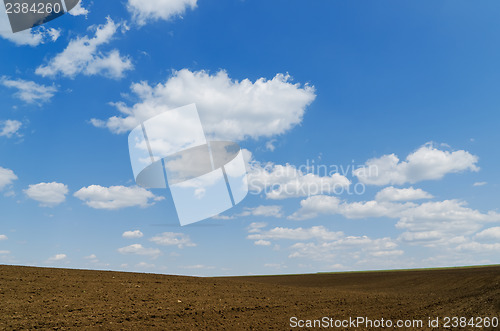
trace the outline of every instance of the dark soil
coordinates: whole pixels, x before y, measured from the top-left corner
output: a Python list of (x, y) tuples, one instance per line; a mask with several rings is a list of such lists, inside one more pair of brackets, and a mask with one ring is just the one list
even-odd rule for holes
[[(75, 328), (191, 330), (237, 330), (241, 329), (264, 330), (274, 329), (281, 330), (291, 329), (290, 318), (294, 316), (302, 320), (312, 320), (327, 317), (340, 320), (362, 316), (373, 320), (388, 319), (394, 321), (408, 319), (422, 319), (426, 330), (429, 317), (439, 317), (442, 324), (444, 317), (500, 317), (500, 266), (434, 270), (298, 275), (218, 278), (201, 278), (148, 274), (4, 266), (0, 266), (0, 329), (77, 329)], [(374, 329), (359, 326), (357, 330)], [(463, 329), (479, 330), (469, 326)], [(445, 329), (441, 323), (439, 330)]]

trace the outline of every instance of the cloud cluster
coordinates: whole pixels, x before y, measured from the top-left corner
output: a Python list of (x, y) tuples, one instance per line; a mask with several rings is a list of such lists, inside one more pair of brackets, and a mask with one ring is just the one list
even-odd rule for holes
[(132, 84), (131, 89), (133, 94), (139, 98), (139, 102), (129, 107), (123, 102), (114, 103), (121, 115), (112, 117), (105, 121), (93, 119), (92, 123), (99, 127), (106, 127), (114, 133), (124, 133), (134, 128), (141, 122), (165, 111), (189, 104), (196, 103), (206, 134), (213, 139), (238, 141), (248, 138), (268, 137), (281, 134), (286, 132), (301, 122), (307, 106), (311, 104), (316, 97), (314, 88), (307, 85), (303, 87), (299, 84), (293, 84), (289, 75), (278, 74), (273, 79), (269, 80), (262, 78), (254, 82), (247, 79), (237, 81), (230, 78), (226, 72), (222, 70), (214, 74), (203, 71), (197, 71), (193, 72), (187, 69), (175, 71), (166, 82), (151, 86), (146, 82)]
[(133, 69), (133, 65), (131, 61), (128, 57), (121, 56), (118, 50), (114, 49), (107, 53), (100, 52), (100, 47), (109, 43), (119, 29), (125, 30), (126, 26), (121, 23), (115, 23), (109, 16), (105, 24), (97, 26), (94, 37), (90, 38), (88, 36), (80, 37), (70, 41), (65, 50), (58, 54), (45, 65), (40, 66), (35, 70), (36, 74), (46, 77), (55, 77), (59, 75), (66, 77), (72, 78), (81, 73), (87, 76), (100, 75), (111, 78), (118, 79), (124, 76), (125, 71)]
[(12, 80), (5, 76), (0, 77), (0, 84), (6, 87), (11, 88), (17, 89), (17, 92), (14, 93), (14, 96), (28, 104), (36, 104), (40, 105), (49, 101), (54, 95), (57, 91), (57, 87), (53, 86), (47, 86), (39, 84), (32, 81), (28, 81), (21, 79)]
[(323, 226), (314, 226), (310, 228), (295, 228), (277, 227), (265, 230), (266, 224), (258, 223), (252, 223), (247, 229), (249, 233), (246, 239), (253, 240), (255, 245), (266, 246), (270, 246), (273, 241), (286, 240), (295, 242), (289, 248), (290, 251), (289, 258), (301, 258), (309, 260), (322, 261), (347, 261), (353, 258), (359, 259), (363, 257), (372, 259), (399, 256), (405, 253), (398, 248), (397, 242), (389, 238), (385, 238), (373, 239), (366, 236), (347, 236), (341, 231), (332, 231)]

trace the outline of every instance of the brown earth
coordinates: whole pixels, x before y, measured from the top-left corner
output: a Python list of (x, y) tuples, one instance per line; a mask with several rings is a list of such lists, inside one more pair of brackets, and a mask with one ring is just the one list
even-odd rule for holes
[[(422, 319), (426, 330), (429, 317), (439, 317), (442, 324), (445, 316), (472, 317), (500, 317), (500, 266), (454, 269), (274, 276), (215, 278), (202, 278), (135, 273), (0, 266), (0, 329), (76, 329), (74, 328), (192, 330), (237, 330), (241, 329), (264, 330), (275, 329), (282, 330), (291, 329), (290, 318), (294, 316), (302, 320), (326, 317), (342, 320), (362, 316), (375, 320), (383, 318), (387, 320)], [(359, 326), (356, 330), (375, 329)], [(480, 330), (469, 326), (463, 329)], [(441, 324), (439, 330), (447, 329)]]

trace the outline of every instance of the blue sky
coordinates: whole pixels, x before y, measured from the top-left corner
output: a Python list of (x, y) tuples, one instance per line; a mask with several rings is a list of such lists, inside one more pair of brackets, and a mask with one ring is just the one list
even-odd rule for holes
[[(192, 275), (239, 275), (448, 266), (500, 263), (500, 225), (498, 168), (500, 83), (498, 1), (469, 2), (465, 1), (337, 1), (137, 0), (103, 3), (84, 1), (72, 12), (22, 35), (0, 30), (0, 264), (11, 264), (134, 271)], [(135, 185), (128, 150), (127, 132), (147, 116), (195, 102), (209, 136), (238, 142), (245, 151), (252, 190), (242, 203), (215, 218), (181, 228), (169, 190), (145, 190)], [(321, 169), (347, 170), (336, 174)]]

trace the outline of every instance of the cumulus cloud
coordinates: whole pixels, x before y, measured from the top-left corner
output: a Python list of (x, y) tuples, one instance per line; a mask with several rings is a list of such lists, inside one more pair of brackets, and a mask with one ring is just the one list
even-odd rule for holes
[(6, 187), (10, 185), (16, 180), (18, 179), (18, 178), (12, 170), (1, 167), (0, 168), (0, 191), (4, 189)]
[(4, 121), (0, 121), (0, 137), (5, 137), (10, 138), (14, 136), (15, 135), (19, 136), (18, 132), (22, 125), (23, 124), (19, 121), (15, 120), (8, 120)]
[(133, 231), (125, 231), (122, 235), (123, 238), (130, 239), (134, 239), (143, 237), (143, 233), (139, 230), (135, 230)]
[(143, 25), (150, 21), (165, 20), (169, 20), (177, 16), (183, 15), (187, 9), (192, 9), (196, 8), (197, 0), (151, 0), (147, 1), (137, 0), (128, 0), (127, 5), (127, 9), (132, 15), (135, 22), (139, 25)]
[(14, 80), (9, 78), (3, 75), (0, 79), (0, 83), (4, 86), (9, 88), (13, 88), (17, 90), (14, 94), (15, 97), (23, 101), (28, 104), (36, 104), (40, 105), (49, 101), (54, 95), (57, 91), (57, 87), (53, 86), (47, 86), (36, 83), (32, 81), (28, 81), (20, 79)]
[(464, 150), (452, 151), (454, 152), (440, 150), (434, 147), (432, 143), (428, 143), (406, 157), (406, 161), (401, 161), (395, 154), (385, 155), (381, 157), (368, 160), (364, 167), (354, 170), (353, 174), (358, 178), (360, 182), (370, 185), (402, 185), (406, 183), (414, 183), (425, 180), (435, 180), (443, 178), (446, 174), (463, 172), (468, 170), (473, 171), (478, 171), (479, 169), (477, 165), (478, 157)]
[(31, 185), (29, 185), (28, 189), (25, 189), (24, 192), (29, 198), (39, 202), (41, 207), (54, 207), (64, 202), (69, 191), (67, 185), (60, 183), (53, 182), (51, 183), (42, 183)]
[(133, 69), (133, 65), (131, 61), (128, 57), (121, 56), (118, 50), (114, 49), (105, 54), (100, 51), (100, 47), (109, 43), (119, 29), (125, 30), (126, 26), (121, 23), (115, 23), (109, 16), (105, 24), (97, 26), (94, 37), (90, 38), (87, 36), (81, 37), (71, 40), (65, 50), (58, 54), (45, 65), (40, 66), (35, 70), (36, 74), (46, 77), (53, 77), (60, 75), (67, 77), (72, 78), (81, 73), (87, 76), (100, 75), (111, 78), (116, 79), (123, 77), (126, 71)]
[(301, 122), (307, 106), (312, 103), (316, 96), (313, 87), (307, 85), (303, 87), (299, 84), (293, 84), (289, 75), (278, 74), (273, 79), (269, 80), (262, 78), (254, 82), (247, 79), (240, 81), (232, 80), (224, 70), (212, 75), (205, 71), (193, 72), (187, 69), (174, 71), (172, 75), (166, 82), (151, 86), (146, 82), (132, 84), (131, 89), (133, 94), (139, 98), (139, 103), (129, 106), (122, 101), (114, 104), (122, 116), (114, 116), (105, 121), (92, 119), (94, 125), (100, 127), (106, 127), (114, 133), (124, 133), (134, 128), (141, 122), (165, 111), (189, 104), (196, 103), (206, 133), (209, 137), (214, 139), (238, 141), (248, 138), (268, 137), (281, 134), (286, 132)]
[(430, 199), (434, 197), (431, 194), (426, 192), (421, 189), (415, 189), (412, 187), (403, 189), (399, 189), (392, 187), (385, 188), (376, 194), (375, 200), (380, 201), (411, 201), (425, 199)]
[(178, 248), (191, 247), (197, 246), (192, 242), (189, 236), (185, 234), (180, 233), (166, 232), (163, 233), (158, 235), (151, 238), (150, 241), (151, 241), (159, 245), (168, 246), (177, 246)]
[(151, 206), (157, 201), (163, 200), (165, 198), (155, 196), (154, 194), (140, 187), (128, 187), (120, 186), (104, 187), (97, 185), (90, 185), (92, 186), (82, 188), (73, 195), (83, 201), (90, 207), (96, 209), (100, 209), (115, 210), (130, 207), (138, 206), (143, 208)]
[(263, 165), (257, 162), (252, 162), (248, 175), (249, 189), (256, 193), (265, 192), (266, 198), (275, 200), (298, 197), (304, 197), (325, 194), (339, 194), (349, 187), (351, 183), (349, 179), (342, 175), (335, 173), (330, 175), (322, 176), (311, 173), (306, 173), (289, 164), (281, 165), (270, 163)]
[(9, 238), (5, 235), (0, 235), (0, 241), (6, 240)]
[(150, 248), (146, 248), (144, 247), (140, 244), (134, 244), (124, 247), (118, 249), (118, 252), (122, 254), (130, 254), (148, 256), (152, 258), (154, 258), (158, 257), (161, 253), (162, 252), (158, 249)]

